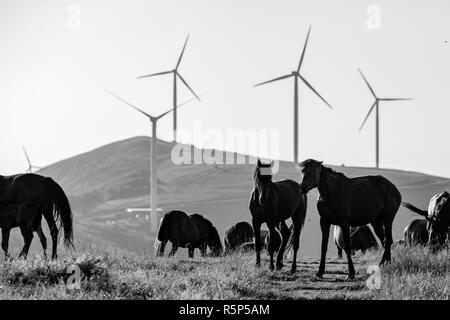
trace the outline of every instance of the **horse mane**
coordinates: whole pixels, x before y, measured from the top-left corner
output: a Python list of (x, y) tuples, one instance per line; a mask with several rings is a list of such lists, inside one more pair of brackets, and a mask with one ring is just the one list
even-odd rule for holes
[(189, 215), (194, 219), (197, 220), (197, 221), (205, 223), (209, 228), (214, 228), (214, 227), (211, 221), (207, 219), (202, 215), (198, 214), (191, 214), (193, 215)]

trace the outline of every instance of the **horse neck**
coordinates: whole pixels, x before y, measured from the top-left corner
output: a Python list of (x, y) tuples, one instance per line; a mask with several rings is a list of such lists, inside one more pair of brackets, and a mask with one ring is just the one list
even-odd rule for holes
[(322, 166), (320, 181), (318, 189), (320, 194), (324, 201), (329, 202), (333, 201), (334, 200), (333, 196), (339, 184), (342, 179), (341, 175), (338, 174), (334, 172), (330, 169)]

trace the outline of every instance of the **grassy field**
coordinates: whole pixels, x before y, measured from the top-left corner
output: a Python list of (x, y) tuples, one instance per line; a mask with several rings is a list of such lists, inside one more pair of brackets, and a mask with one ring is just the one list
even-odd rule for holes
[[(328, 259), (327, 272), (322, 280), (316, 279), (314, 275), (318, 266), (318, 260), (303, 259), (298, 263), (299, 269), (294, 275), (290, 274), (288, 265), (281, 271), (270, 272), (267, 267), (268, 260), (263, 260), (262, 268), (255, 268), (253, 254), (242, 254), (219, 258), (197, 258), (193, 259), (140, 257), (136, 255), (92, 250), (86, 254), (63, 258), (56, 261), (47, 261), (38, 256), (30, 257), (26, 260), (5, 261), (0, 266), (0, 299), (446, 299), (450, 298), (450, 278), (448, 274), (450, 265), (449, 252), (445, 251), (438, 254), (432, 254), (427, 249), (397, 247), (393, 253), (393, 263), (381, 269), (381, 288), (377, 290), (369, 290), (366, 285), (366, 280), (369, 276), (366, 272), (368, 266), (378, 262), (382, 252), (372, 252), (355, 258), (357, 275), (356, 281), (350, 282), (345, 281), (347, 269), (346, 259)], [(68, 289), (67, 283), (69, 276), (67, 269), (74, 264), (80, 268), (82, 277), (80, 289)]]

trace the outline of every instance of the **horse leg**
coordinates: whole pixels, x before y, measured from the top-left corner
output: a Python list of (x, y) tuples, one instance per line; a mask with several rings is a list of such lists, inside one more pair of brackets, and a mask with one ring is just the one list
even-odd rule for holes
[(5, 255), (5, 260), (9, 258), (8, 247), (9, 247), (9, 243), (10, 229), (8, 228), (2, 228), (2, 241), (1, 245)]
[(321, 279), (323, 275), (325, 270), (325, 263), (328, 244), (330, 229), (331, 225), (321, 218), (320, 221), (321, 230), (322, 234), (321, 253), (321, 258), (318, 273), (317, 271), (316, 276)]
[(24, 227), (20, 227), (21, 232), (24, 239), (24, 245), (18, 257), (19, 258), (24, 257), (22, 258), (26, 258), (28, 253), (29, 248), (31, 244), (33, 237), (33, 233), (31, 228)]
[(41, 224), (40, 223), (36, 231), (40, 240), (43, 250), (45, 259), (47, 259), (47, 251), (46, 253), (47, 247), (47, 240), (45, 234), (43, 232)]
[(207, 246), (206, 243), (204, 244), (202, 244), (199, 249), (200, 249), (201, 255), (201, 257), (204, 257), (202, 258), (206, 257)]
[(255, 220), (256, 219), (252, 219), (252, 223), (255, 236), (255, 242), (256, 262), (256, 266), (258, 266), (260, 265), (260, 261), (261, 243), (260, 232), (261, 224), (260, 222)]
[(279, 270), (283, 268), (283, 258), (285, 249), (290, 235), (290, 231), (285, 222), (284, 221), (280, 223), (280, 230), (282, 237), (282, 242), (281, 246), (277, 255), (277, 260), (276, 264), (277, 270)]
[(165, 247), (167, 243), (167, 242), (168, 241), (164, 240), (159, 243), (158, 244), (156, 250), (156, 256), (159, 257), (163, 257), (164, 255)]
[(275, 241), (276, 237), (275, 223), (271, 222), (272, 223), (267, 223), (269, 229), (269, 233), (270, 237), (268, 248), (270, 259), (270, 270), (273, 271), (274, 269), (274, 265), (273, 258), (275, 250), (276, 240)]
[(188, 254), (189, 258), (194, 258), (194, 252), (195, 248), (191, 246), (189, 247), (188, 248)]
[(170, 254), (169, 252), (169, 257), (171, 257), (175, 255), (178, 249), (178, 245), (174, 242), (172, 244), (172, 248)]
[(342, 247), (341, 249), (338, 245), (337, 247), (338, 253), (338, 258), (341, 259), (342, 259)]
[(300, 213), (292, 219), (293, 221), (294, 226), (293, 233), (293, 258), (292, 262), (291, 273), (295, 273), (295, 272), (297, 268), (296, 262), (297, 258), (297, 254), (299, 247), (299, 241), (302, 224)]
[(58, 234), (58, 229), (55, 222), (52, 210), (48, 211), (44, 211), (44, 217), (49, 227), (52, 240), (52, 260), (57, 258), (57, 254)]
[(347, 280), (353, 280), (355, 277), (355, 272), (351, 256), (352, 252), (351, 253), (350, 234), (350, 227), (348, 226), (340, 226), (342, 230), (343, 234), (344, 242), (344, 249), (347, 256), (349, 272), (348, 275)]
[(382, 265), (386, 262), (390, 262), (391, 260), (391, 246), (393, 242), (392, 233), (392, 221), (385, 221), (384, 226), (385, 236), (384, 251), (380, 265)]

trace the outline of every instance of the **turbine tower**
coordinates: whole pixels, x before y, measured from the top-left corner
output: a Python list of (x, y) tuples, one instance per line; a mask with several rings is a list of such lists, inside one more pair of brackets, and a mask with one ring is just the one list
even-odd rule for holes
[(366, 116), (359, 130), (359, 132), (361, 131), (371, 113), (375, 108), (375, 121), (376, 125), (375, 130), (375, 154), (376, 158), (375, 162), (376, 164), (376, 168), (379, 168), (379, 101), (397, 101), (414, 100), (411, 98), (380, 98), (377, 96), (367, 80), (360, 69), (358, 69), (359, 72), (367, 85), (373, 96), (375, 100), (369, 111)]
[(192, 89), (184, 79), (178, 71), (189, 37), (189, 34), (186, 39), (180, 55), (176, 65), (173, 70), (166, 71), (145, 75), (137, 77), (139, 79), (156, 76), (161, 75), (169, 74), (173, 74), (173, 132), (173, 141), (176, 142), (177, 140), (177, 136), (176, 132), (177, 128), (177, 109), (176, 111), (177, 103), (177, 79), (181, 80), (181, 81), (191, 92), (199, 101), (201, 101), (199, 97)]
[(307, 35), (306, 39), (297, 69), (293, 71), (289, 74), (278, 77), (274, 79), (263, 82), (255, 85), (254, 87), (260, 86), (269, 83), (288, 78), (293, 77), (294, 81), (294, 162), (298, 163), (298, 115), (299, 117), (298, 107), (299, 103), (298, 102), (298, 79), (302, 80), (304, 84), (316, 94), (328, 107), (332, 109), (331, 105), (315, 90), (312, 86), (300, 73), (309, 37), (310, 35), (311, 27), (310, 25)]
[[(151, 153), (150, 168), (150, 188), (151, 194), (150, 200), (151, 210), (150, 214), (151, 230), (156, 233), (158, 225), (157, 227), (158, 222), (157, 215), (158, 202), (157, 189), (157, 138), (156, 134), (157, 130), (157, 121), (174, 110), (175, 109), (171, 109), (157, 116), (152, 116), (141, 109), (137, 107), (125, 100), (120, 97), (111, 91), (105, 90), (110, 94), (119, 100), (123, 102), (131, 107), (145, 116), (151, 121), (152, 127)], [(192, 98), (176, 106), (179, 107), (190, 102), (196, 98)]]
[(34, 169), (41, 169), (41, 167), (32, 165), (32, 164), (28, 155), (23, 145), (22, 148), (22, 149), (26, 158), (28, 165), (28, 167), (26, 173), (32, 173)]

